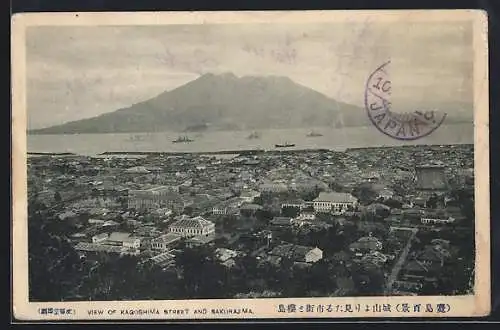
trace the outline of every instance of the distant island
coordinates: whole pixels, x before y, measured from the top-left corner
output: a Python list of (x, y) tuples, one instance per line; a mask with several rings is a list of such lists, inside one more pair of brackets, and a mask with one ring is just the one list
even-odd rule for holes
[[(287, 77), (273, 76), (248, 76), (238, 77), (231, 73), (217, 74), (206, 74), (173, 90), (164, 92), (156, 97), (113, 112), (94, 117), (45, 128), (28, 130), (28, 134), (73, 134), (96, 133), (140, 133), (173, 131), (180, 132), (188, 132), (255, 130), (324, 127), (334, 128), (365, 126), (371, 125), (364, 108), (334, 100), (314, 90), (294, 82)], [(459, 119), (447, 118), (447, 122), (472, 122), (471, 118)]]
[(30, 130), (29, 134), (118, 133), (160, 132), (165, 131), (190, 132), (199, 132), (213, 130), (261, 130), (277, 128), (305, 128), (323, 126), (335, 127), (369, 125), (363, 108), (336, 101), (316, 91), (296, 83), (289, 78), (276, 76), (250, 76), (238, 77), (231, 73), (217, 75), (213, 74), (206, 74), (171, 91), (167, 91), (153, 98), (122, 109), (95, 117), (70, 122), (52, 127)]

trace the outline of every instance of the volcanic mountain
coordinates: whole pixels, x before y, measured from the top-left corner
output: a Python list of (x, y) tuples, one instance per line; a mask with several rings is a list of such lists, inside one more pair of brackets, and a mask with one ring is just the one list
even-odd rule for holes
[(173, 90), (165, 92), (153, 98), (116, 111), (91, 118), (69, 122), (64, 124), (30, 131), (31, 134), (117, 133), (138, 132), (222, 130), (289, 128), (363, 126), (369, 124), (363, 108), (336, 101), (318, 92), (294, 82), (290, 78), (275, 76), (248, 76), (238, 77), (231, 73), (223, 74), (206, 74)]

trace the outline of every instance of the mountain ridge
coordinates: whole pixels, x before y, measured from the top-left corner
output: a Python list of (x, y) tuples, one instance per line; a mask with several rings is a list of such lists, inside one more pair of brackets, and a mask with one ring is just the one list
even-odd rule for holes
[(247, 76), (237, 77), (234, 73), (226, 72), (221, 74), (207, 73), (172, 90), (164, 92), (150, 99), (94, 117), (77, 120), (45, 128), (28, 130), (28, 134), (80, 134), (103, 133), (129, 133), (175, 131), (181, 132), (211, 130), (255, 130), (281, 128), (342, 127), (365, 126), (370, 125), (364, 109), (357, 106), (337, 101), (315, 90), (297, 83), (288, 77), (278, 76)]

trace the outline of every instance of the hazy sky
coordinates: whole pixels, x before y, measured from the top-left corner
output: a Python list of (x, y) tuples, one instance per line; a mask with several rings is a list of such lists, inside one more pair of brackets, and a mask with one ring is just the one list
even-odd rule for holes
[(451, 115), (457, 111), (472, 111), (472, 30), (470, 25), (455, 23), (437, 24), (407, 23), (389, 24), (373, 23), (322, 24), (197, 25), (176, 25), (120, 27), (30, 27), (27, 32), (28, 128), (40, 128), (110, 112), (153, 97), (167, 90), (173, 89), (208, 72), (232, 72), (238, 75), (286, 75), (296, 82), (314, 89), (337, 100), (363, 106), (365, 83), (371, 72), (386, 61), (391, 60), (390, 74), (392, 79), (394, 109), (405, 111), (428, 108), (446, 111)]

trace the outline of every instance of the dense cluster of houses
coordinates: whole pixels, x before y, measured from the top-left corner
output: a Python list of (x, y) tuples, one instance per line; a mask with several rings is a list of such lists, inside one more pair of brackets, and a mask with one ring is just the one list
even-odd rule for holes
[[(454, 198), (444, 189), (432, 190), (432, 195), (416, 192), (409, 170), (417, 157), (424, 159), (443, 151), (392, 149), (391, 151), (349, 150), (343, 154), (334, 152), (302, 154), (226, 155), (222, 157), (200, 155), (133, 157), (50, 157), (30, 163), (30, 193), (48, 206), (65, 203), (58, 215), (59, 220), (74, 223), (76, 230), (69, 235), (82, 257), (98, 253), (139, 256), (165, 267), (175, 267), (176, 250), (181, 242), (186, 246), (198, 246), (209, 245), (215, 247), (215, 257), (225, 266), (232, 267), (241, 255), (250, 254), (260, 262), (278, 265), (287, 258), (300, 266), (307, 267), (327, 257), (319, 246), (304, 246), (274, 239), (274, 234), (290, 228), (314, 228), (319, 230), (353, 223), (361, 234), (347, 244), (344, 253), (354, 260), (383, 267), (399, 258), (410, 238), (398, 238), (401, 247), (396, 251), (387, 251), (389, 244), (380, 237), (371, 234), (386, 225), (419, 228), (431, 227), (439, 228), (462, 223), (464, 217)], [(393, 287), (411, 291), (424, 285), (422, 281), (433, 281), (443, 266), (453, 258), (453, 244), (449, 242), (435, 241), (420, 251), (410, 251)], [(262, 231), (264, 239), (251, 251), (243, 252), (226, 244), (217, 243), (222, 236), (236, 243), (240, 234), (225, 231), (222, 219), (242, 219), (257, 218), (263, 211), (272, 214)], [(358, 184), (368, 184), (375, 193), (372, 204), (364, 205), (353, 193)], [(468, 152), (454, 149), (443, 154), (455, 156), (447, 160), (448, 167), (435, 166), (449, 176), (451, 164), (458, 166), (458, 158)], [(450, 172), (470, 181), (474, 177), (467, 162), (462, 161), (460, 169), (455, 169)], [(434, 196), (433, 206), (429, 205), (430, 196)], [(387, 206), (389, 201), (400, 206)], [(431, 182), (426, 179), (424, 175), (420, 182)], [(437, 169), (432, 175), (441, 175)]]

